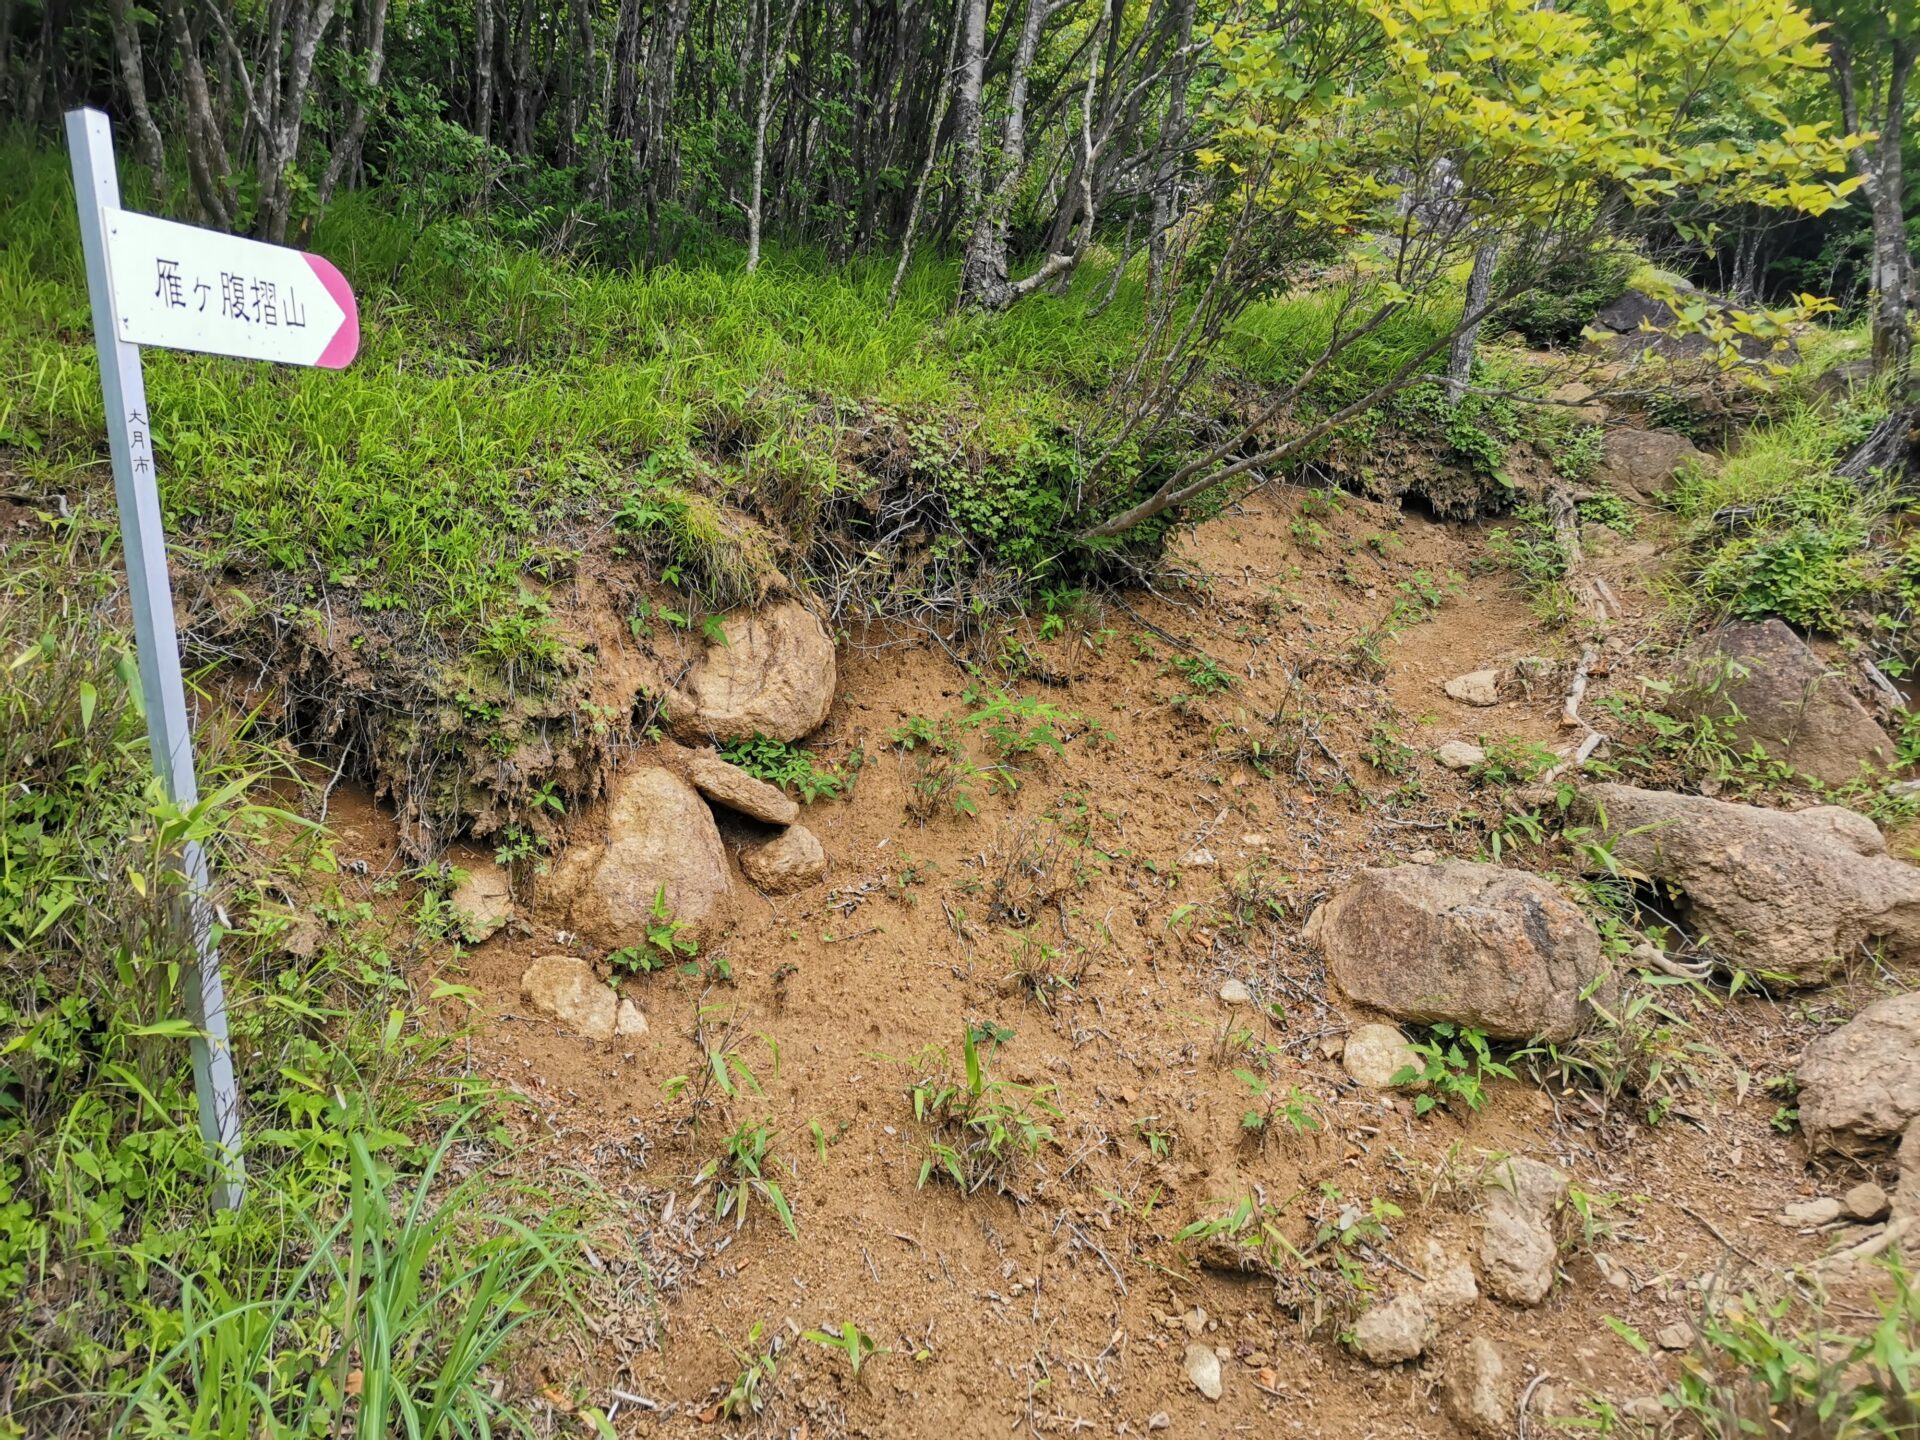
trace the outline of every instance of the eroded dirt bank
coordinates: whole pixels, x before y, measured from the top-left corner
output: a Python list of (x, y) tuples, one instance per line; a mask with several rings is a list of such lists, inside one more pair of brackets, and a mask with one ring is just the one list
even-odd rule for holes
[[(1870, 963), (1792, 1001), (1667, 987), (1619, 1086), (1490, 1078), (1478, 1112), (1460, 1099), (1419, 1114), (1412, 1094), (1357, 1084), (1338, 1058), (1348, 1030), (1371, 1018), (1333, 991), (1302, 923), (1358, 867), (1478, 856), (1545, 871), (1566, 866), (1503, 817), (1526, 809), (1495, 775), (1449, 772), (1431, 756), (1447, 740), (1575, 745), (1559, 717), (1580, 634), (1543, 629), (1508, 571), (1486, 568), (1486, 531), (1288, 491), (1262, 494), (1195, 531), (1183, 553), (1188, 591), (1092, 605), (1046, 637), (1019, 626), (1024, 670), (1003, 683), (1064, 713), (1059, 739), (972, 783), (975, 817), (925, 805), (923, 757), (893, 743), (902, 725), (965, 713), (970, 681), (938, 647), (873, 632), (846, 637), (832, 714), (807, 745), (826, 761), (862, 757), (849, 794), (803, 808), (829, 859), (824, 881), (770, 898), (735, 874), (732, 927), (693, 958), (619, 981), (648, 1018), (645, 1035), (589, 1040), (527, 1003), (521, 977), (535, 958), (571, 952), (609, 973), (536, 876), (521, 878), (512, 924), (414, 982), (473, 986), (476, 1009), (445, 1006), (448, 1025), (471, 1024), (471, 1069), (521, 1094), (525, 1163), (580, 1166), (634, 1205), (639, 1268), (589, 1352), (545, 1354), (539, 1378), (555, 1407), (613, 1401), (620, 1433), (921, 1436), (1011, 1434), (1429, 1436), (1473, 1433), (1475, 1413), (1571, 1414), (1592, 1399), (1644, 1415), (1684, 1362), (1656, 1341), (1644, 1355), (1613, 1326), (1683, 1344), (1706, 1291), (1772, 1283), (1830, 1248), (1819, 1225), (1782, 1222), (1788, 1203), (1844, 1190), (1871, 1167), (1812, 1169), (1765, 1082), (1791, 1068), (1804, 1042), (1898, 982)], [(1573, 1187), (1554, 1224), (1557, 1279), (1537, 1309), (1460, 1295), (1438, 1300), (1422, 1360), (1375, 1367), (1340, 1343), (1359, 1313), (1472, 1265), (1481, 1232), (1487, 1168), (1509, 1154), (1559, 1166)], [(936, 1071), (959, 1075), (967, 1026), (1006, 1095), (1052, 1133), (964, 1195), (934, 1167), (908, 1088)], [(1634, 538), (1589, 531), (1590, 561), (1620, 601), (1588, 698), (1637, 692), (1659, 566), (1657, 516), (1646, 514)], [(774, 1139), (762, 1167), (791, 1205), (797, 1239), (756, 1191), (743, 1227), (714, 1217), (727, 1135), (763, 1120)], [(1185, 1227), (1260, 1205), (1300, 1260), (1235, 1274)], [(333, 798), (343, 854), (394, 867), (392, 822), (346, 789)], [(1534, 689), (1483, 709), (1444, 693), (1452, 676), (1544, 656)], [(800, 1336), (852, 1321), (883, 1349), (854, 1381), (844, 1356)], [(753, 1070), (731, 1098), (701, 1080), (717, 1052)], [(724, 1403), (754, 1357), (776, 1359), (750, 1405)], [(1484, 1341), (1497, 1346), (1508, 1373), (1476, 1403)], [(684, 763), (664, 740), (629, 763)], [(450, 858), (477, 871), (492, 857), (470, 849)], [(753, 835), (722, 820), (729, 851)]]

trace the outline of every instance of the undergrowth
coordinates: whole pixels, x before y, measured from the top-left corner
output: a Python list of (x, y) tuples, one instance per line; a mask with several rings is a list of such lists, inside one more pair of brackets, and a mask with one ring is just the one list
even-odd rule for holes
[[(257, 798), (268, 775), (283, 798), (298, 784), (242, 718), (213, 711), (199, 724), (203, 802), (187, 811), (168, 802), (151, 777), (128, 642), (113, 622), (114, 568), (97, 529), (77, 520), (56, 526), (53, 542), (8, 548), (0, 583), (0, 1036), (0, 1435), (254, 1436), (472, 1432), (515, 1423), (504, 1355), (534, 1294), (564, 1317), (592, 1207), (579, 1186), (567, 1201), (504, 1174), (500, 1108), (441, 1064), (444, 1042), (415, 1021), (401, 969), (413, 939), (343, 894), (326, 833)], [(198, 1134), (183, 999), (186, 956), (176, 918), (179, 847), (191, 838), (211, 857), (250, 1172), (246, 1201), (237, 1212), (210, 1209), (208, 1156)]]

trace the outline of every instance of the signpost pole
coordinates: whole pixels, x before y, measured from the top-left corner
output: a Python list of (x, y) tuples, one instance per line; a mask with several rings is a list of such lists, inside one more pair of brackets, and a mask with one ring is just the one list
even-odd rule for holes
[[(107, 116), (93, 109), (78, 109), (65, 117), (97, 350), (152, 760), (170, 799), (184, 810), (196, 805), (198, 796), (139, 347), (118, 339), (102, 212), (119, 208), (119, 189)], [(230, 1051), (225, 994), (213, 932), (206, 860), (198, 842), (188, 842), (183, 858), (187, 889), (185, 909), (196, 957), (186, 983), (189, 1017), (198, 1032), (191, 1045), (201, 1133), (215, 1159), (215, 1206), (237, 1209), (245, 1187), (238, 1096)]]

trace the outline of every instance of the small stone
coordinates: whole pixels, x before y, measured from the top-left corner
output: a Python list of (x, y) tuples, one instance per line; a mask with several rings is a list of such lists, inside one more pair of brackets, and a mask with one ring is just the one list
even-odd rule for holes
[(1183, 1316), (1183, 1325), (1189, 1335), (1197, 1338), (1205, 1332), (1208, 1318), (1207, 1312), (1202, 1308), (1196, 1306)]
[(1377, 1366), (1393, 1365), (1416, 1358), (1424, 1351), (1433, 1328), (1432, 1316), (1420, 1296), (1409, 1292), (1398, 1295), (1388, 1302), (1370, 1309), (1355, 1323), (1352, 1334), (1352, 1348), (1361, 1358)]
[(1214, 868), (1218, 862), (1212, 851), (1205, 847), (1197, 847), (1180, 857), (1179, 864), (1185, 868)]
[(1188, 1377), (1196, 1389), (1210, 1401), (1218, 1401), (1223, 1393), (1223, 1376), (1219, 1359), (1212, 1348), (1198, 1343), (1188, 1344), (1185, 1354), (1185, 1364)]
[(1441, 745), (1434, 753), (1434, 758), (1442, 767), (1452, 771), (1466, 771), (1484, 763), (1487, 755), (1481, 747), (1462, 740), (1451, 740)]
[(1538, 1306), (1550, 1291), (1556, 1271), (1557, 1252), (1552, 1229), (1552, 1218), (1566, 1192), (1568, 1177), (1555, 1167), (1523, 1157), (1512, 1157), (1493, 1166), (1485, 1180), (1486, 1198), (1480, 1243), (1481, 1268), (1487, 1291), (1497, 1299), (1523, 1306)]
[(1885, 1190), (1876, 1183), (1869, 1181), (1853, 1186), (1842, 1198), (1842, 1207), (1849, 1218), (1863, 1223), (1877, 1221), (1889, 1214), (1890, 1200)]
[(1156, 1411), (1147, 1421), (1146, 1428), (1149, 1432), (1153, 1432), (1170, 1429), (1172, 1424), (1171, 1416), (1165, 1411)]
[(784, 826), (794, 824), (799, 816), (799, 805), (776, 787), (752, 775), (709, 749), (695, 753), (689, 765), (689, 775), (695, 787), (709, 800), (766, 823)]
[(1458, 676), (1446, 682), (1443, 687), (1446, 694), (1457, 701), (1478, 707), (1489, 707), (1498, 703), (1501, 672), (1496, 669), (1483, 669)]
[(1438, 1241), (1429, 1239), (1425, 1254), (1426, 1279), (1421, 1290), (1421, 1296), (1435, 1313), (1443, 1313), (1471, 1306), (1478, 1299), (1478, 1288), (1471, 1264), (1464, 1259), (1449, 1253)]
[(1693, 1332), (1687, 1324), (1675, 1322), (1662, 1326), (1655, 1334), (1656, 1343), (1663, 1349), (1670, 1351), (1683, 1351), (1689, 1349), (1693, 1341)]
[(615, 1034), (617, 1007), (615, 992), (595, 975), (590, 965), (575, 957), (558, 955), (536, 958), (522, 976), (522, 992), (528, 1002), (589, 1039), (608, 1040)]
[(1511, 1434), (1517, 1404), (1514, 1386), (1500, 1348), (1485, 1336), (1474, 1336), (1463, 1350), (1447, 1365), (1443, 1375), (1443, 1393), (1448, 1410), (1465, 1430), (1489, 1440), (1503, 1440)]
[(1418, 1074), (1423, 1070), (1423, 1063), (1406, 1038), (1396, 1027), (1382, 1023), (1360, 1025), (1348, 1034), (1342, 1055), (1342, 1063), (1348, 1075), (1360, 1084), (1376, 1089), (1391, 1088), (1395, 1076), (1410, 1066)]
[(1783, 1208), (1782, 1219), (1791, 1225), (1799, 1227), (1826, 1225), (1840, 1218), (1842, 1211), (1841, 1201), (1830, 1197), (1820, 1197), (1810, 1201), (1790, 1203)]
[(1253, 998), (1250, 990), (1244, 982), (1236, 979), (1230, 979), (1222, 985), (1218, 993), (1218, 997), (1222, 1003), (1231, 1006), (1242, 1006), (1251, 1004)]
[(460, 879), (447, 900), (462, 938), (471, 944), (479, 944), (500, 931), (513, 915), (508, 872), (495, 865), (486, 864), (472, 871), (459, 871)]
[(767, 894), (787, 894), (810, 886), (824, 876), (827, 864), (824, 850), (816, 836), (805, 827), (795, 824), (769, 840), (743, 846), (739, 852), (742, 869), (756, 887)]
[(648, 1036), (650, 1028), (644, 1013), (632, 999), (623, 998), (619, 1001), (613, 1034), (617, 1036), (641, 1038)]

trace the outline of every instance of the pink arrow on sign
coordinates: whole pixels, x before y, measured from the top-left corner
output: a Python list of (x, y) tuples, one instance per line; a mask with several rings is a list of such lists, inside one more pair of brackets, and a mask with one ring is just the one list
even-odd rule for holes
[(118, 338), (123, 342), (333, 369), (343, 369), (358, 353), (359, 331), (356, 299), (342, 272), (325, 257), (113, 208), (101, 212)]
[(346, 279), (332, 262), (319, 255), (302, 252), (304, 259), (343, 313), (343, 317), (332, 339), (315, 363), (319, 368), (342, 369), (358, 354), (359, 330), (356, 300)]

